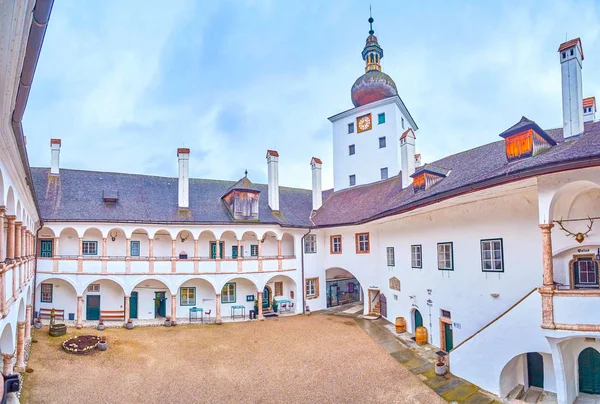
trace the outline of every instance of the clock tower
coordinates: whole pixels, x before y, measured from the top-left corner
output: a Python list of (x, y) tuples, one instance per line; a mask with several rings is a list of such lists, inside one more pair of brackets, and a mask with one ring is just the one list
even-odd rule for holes
[(408, 129), (416, 131), (418, 127), (398, 94), (396, 86), (391, 77), (382, 71), (381, 62), (384, 56), (383, 50), (374, 34), (373, 25), (374, 20), (371, 15), (368, 20), (370, 28), (366, 43), (361, 55), (365, 65), (365, 73), (356, 80), (351, 89), (351, 99), (354, 107), (329, 118), (333, 126), (333, 139), (334, 191), (383, 180), (398, 175), (401, 168), (401, 148), (400, 137)]

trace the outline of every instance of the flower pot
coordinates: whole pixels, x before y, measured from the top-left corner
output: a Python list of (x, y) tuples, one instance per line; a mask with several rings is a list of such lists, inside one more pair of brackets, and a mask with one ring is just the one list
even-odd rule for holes
[(100, 341), (99, 343), (98, 341), (97, 349), (101, 351), (106, 351), (108, 346), (108, 345), (107, 341)]
[(166, 327), (171, 327), (171, 325), (172, 325), (170, 320), (165, 320), (163, 324)]
[(445, 375), (447, 372), (447, 366), (445, 363), (441, 364), (440, 363), (436, 363), (435, 367), (435, 371), (436, 375), (441, 376)]
[(98, 324), (97, 326), (97, 330), (100, 330), (101, 331), (105, 329), (105, 325), (103, 324)]
[(34, 323), (34, 328), (39, 329), (43, 328), (42, 327), (42, 323), (39, 321), (35, 322)]
[(130, 330), (134, 328), (134, 324), (132, 322), (128, 322), (126, 323), (125, 324), (125, 328)]

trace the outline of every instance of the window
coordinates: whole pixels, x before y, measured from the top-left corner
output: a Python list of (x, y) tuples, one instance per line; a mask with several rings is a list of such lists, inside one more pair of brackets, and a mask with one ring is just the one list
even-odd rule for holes
[(40, 257), (44, 258), (48, 258), (53, 256), (53, 240), (41, 240), (40, 243)]
[(95, 241), (82, 241), (82, 254), (85, 255), (97, 255), (97, 242)]
[(133, 256), (140, 256), (140, 241), (131, 241), (130, 244), (130, 255)]
[(441, 309), (440, 310), (440, 317), (444, 317), (450, 319), (451, 319), (451, 312), (447, 310)]
[(316, 235), (314, 234), (310, 234), (306, 236), (305, 235), (304, 244), (304, 252), (307, 253), (316, 253)]
[(379, 140), (379, 148), (385, 148), (386, 146), (386, 137), (380, 137)]
[(330, 253), (333, 254), (341, 254), (342, 252), (342, 239), (341, 235), (334, 235), (330, 236)]
[(354, 123), (349, 123), (348, 126), (348, 133), (351, 134), (349, 133), (354, 133)]
[(250, 247), (251, 257), (257, 257), (258, 255), (258, 245), (251, 245)]
[(354, 145), (349, 145), (349, 155), (354, 155), (355, 153), (355, 145), (353, 144)]
[(283, 282), (281, 281), (279, 282), (275, 282), (274, 285), (274, 296), (283, 296)]
[(562, 55), (563, 59), (566, 58), (566, 52), (562, 52)]
[(349, 182), (350, 186), (354, 186), (356, 183), (356, 176), (354, 175), (350, 175), (349, 178)]
[(236, 284), (234, 283), (228, 283), (226, 284), (225, 284), (222, 290), (221, 297), (221, 303), (235, 303), (236, 301)]
[(238, 247), (239, 246), (236, 245), (232, 246), (232, 258), (238, 258)]
[(412, 245), (411, 248), (411, 267), (414, 268), (422, 268), (422, 246), (420, 245)]
[(401, 124), (403, 130), (405, 128), (404, 119), (405, 118), (401, 117)]
[(53, 284), (42, 283), (41, 286), (41, 302), (44, 303), (52, 303), (53, 297)]
[(180, 290), (180, 305), (183, 306), (192, 306), (196, 305), (196, 288), (194, 287), (181, 287)]
[(387, 265), (392, 267), (395, 266), (395, 258), (394, 247), (387, 247)]
[(369, 253), (370, 251), (369, 238), (369, 233), (357, 233), (355, 237), (356, 237), (356, 253), (360, 254), (365, 253)]
[(307, 278), (305, 282), (306, 292), (306, 297), (309, 298), (315, 298), (319, 296), (318, 278)]
[(385, 113), (382, 113), (378, 114), (378, 124), (382, 124), (385, 123)]
[(502, 239), (489, 239), (487, 240), (481, 240), (481, 247), (482, 269), (485, 272), (489, 271), (496, 272), (504, 272), (503, 259), (503, 243)]
[(438, 270), (454, 270), (453, 265), (453, 242), (448, 242), (446, 243), (438, 243)]
[(573, 49), (570, 50), (570, 55), (572, 56), (574, 53)]
[(88, 292), (96, 292), (96, 293), (100, 292), (100, 284), (90, 284), (87, 289)]
[(598, 267), (597, 263), (590, 258), (579, 258), (574, 264), (574, 278), (576, 288), (598, 288)]
[(386, 167), (380, 169), (381, 179), (383, 180), (388, 178), (388, 168)]

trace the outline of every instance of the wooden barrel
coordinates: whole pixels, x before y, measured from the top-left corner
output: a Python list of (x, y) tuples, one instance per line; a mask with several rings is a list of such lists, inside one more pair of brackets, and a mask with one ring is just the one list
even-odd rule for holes
[(395, 324), (396, 330), (397, 333), (401, 333), (406, 332), (406, 322), (404, 318), (405, 317), (397, 317), (396, 320)]
[(427, 344), (428, 339), (427, 330), (424, 326), (420, 326), (418, 327), (417, 327), (415, 336), (416, 338), (416, 342), (418, 345), (422, 345)]

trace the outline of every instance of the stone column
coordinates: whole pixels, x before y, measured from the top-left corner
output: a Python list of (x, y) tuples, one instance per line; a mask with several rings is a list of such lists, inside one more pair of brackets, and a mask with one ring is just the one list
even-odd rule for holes
[(13, 368), (12, 364), (14, 355), (13, 353), (2, 353), (3, 361), (3, 371), (4, 375), (9, 375), (13, 374)]
[(8, 223), (7, 232), (7, 241), (6, 262), (10, 262), (14, 261), (15, 255), (15, 227), (16, 215), (5, 215)]
[(193, 259), (197, 259), (198, 257), (198, 241), (196, 238), (194, 241), (194, 252)]
[(18, 221), (15, 221), (14, 226), (15, 224), (15, 227), (14, 240), (15, 238), (14, 257), (17, 261), (21, 258), (22, 252), (22, 222)]
[(8, 314), (8, 308), (6, 304), (6, 281), (5, 268), (2, 268), (2, 272), (0, 274), (0, 309), (2, 314), (2, 318)]
[(257, 291), (258, 307), (258, 319), (260, 320), (264, 320), (262, 303), (263, 297), (263, 292), (259, 291), (258, 293)]
[(33, 309), (31, 304), (26, 305), (26, 313), (25, 332), (25, 336), (26, 340), (30, 340), (31, 338), (31, 331), (32, 317)]
[(103, 237), (102, 252), (102, 257), (106, 257), (107, 255), (107, 237)]
[(79, 242), (78, 255), (77, 260), (78, 258), (78, 265), (77, 272), (79, 273), (83, 272), (83, 238), (79, 238)]
[(177, 304), (177, 296), (176, 294), (172, 294), (171, 297), (171, 319), (172, 321), (176, 321), (176, 317), (177, 313), (176, 314)]
[(240, 260), (243, 258), (243, 253), (242, 249), (241, 240), (238, 239), (237, 242), (238, 254), (237, 259)]
[(28, 255), (27, 235), (27, 227), (22, 225), (21, 230), (21, 257), (23, 258), (27, 258), (29, 254)]
[(24, 352), (25, 342), (25, 321), (21, 321), (17, 323), (17, 358), (15, 367), (15, 371), (21, 373), (25, 371), (25, 356)]
[(282, 258), (282, 249), (281, 240), (277, 240), (277, 249), (278, 253), (277, 251), (278, 258)]
[(126, 257), (131, 257), (131, 240), (130, 238), (126, 238)]
[(221, 316), (221, 294), (217, 293), (216, 296), (216, 318), (215, 322), (216, 324), (220, 324), (222, 323)]
[(154, 273), (154, 263), (155, 259), (153, 255), (153, 239), (149, 238), (148, 241), (148, 245), (149, 251), (148, 249), (149, 267), (149, 273)]
[(82, 248), (83, 242), (83, 238), (79, 238), (78, 256), (78, 257), (82, 257), (83, 255), (83, 246)]
[(216, 260), (221, 260), (221, 243), (219, 239), (217, 239), (216, 242)]
[(258, 271), (261, 272), (263, 271), (262, 251), (262, 243), (259, 239), (258, 242)]
[(543, 285), (540, 289), (540, 293), (542, 298), (542, 323), (541, 327), (547, 329), (554, 329), (553, 296), (555, 287), (553, 275), (553, 268), (552, 245), (551, 231), (554, 225), (552, 224), (540, 224), (539, 226), (542, 231), (542, 252), (543, 274)]
[(125, 322), (128, 322), (130, 318), (130, 295), (126, 295), (125, 298), (124, 316)]
[(77, 308), (76, 327), (77, 329), (81, 329), (83, 326), (82, 322), (83, 308), (83, 296), (77, 296)]
[(0, 262), (4, 262), (6, 257), (4, 233), (5, 219), (5, 213), (6, 209), (4, 206), (0, 206)]
[(177, 258), (176, 251), (176, 241), (174, 238), (172, 241), (172, 258)]
[(17, 299), (17, 280), (18, 276), (17, 271), (18, 267), (19, 266), (15, 265), (12, 268), (12, 277), (13, 281), (12, 288), (12, 292), (13, 300), (16, 301)]

